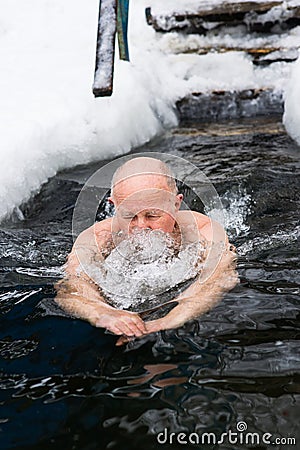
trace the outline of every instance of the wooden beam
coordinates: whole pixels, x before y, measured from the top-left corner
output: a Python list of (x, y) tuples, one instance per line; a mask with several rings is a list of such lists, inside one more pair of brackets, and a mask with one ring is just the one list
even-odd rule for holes
[(129, 61), (128, 35), (128, 24), (129, 4), (129, 0), (118, 0), (117, 17), (117, 32), (118, 36), (119, 54), (121, 60)]
[(291, 48), (269, 47), (262, 48), (258, 47), (249, 48), (240, 46), (221, 46), (216, 45), (188, 48), (183, 45), (183, 49), (176, 49), (175, 54), (192, 54), (205, 55), (212, 52), (215, 53), (242, 52), (244, 52), (251, 56), (252, 60), (255, 65), (267, 65), (271, 64), (275, 62), (293, 62), (297, 60), (299, 56), (299, 52), (298, 48), (294, 47)]
[(99, 11), (98, 31), (96, 57), (96, 62), (93, 89), (93, 93), (95, 97), (111, 96), (113, 89), (114, 58), (115, 54), (115, 38), (117, 26), (116, 23), (117, 0), (100, 0)]
[(268, 32), (277, 20), (275, 14), (274, 19), (260, 20), (265, 14), (274, 9), (282, 7), (282, 18), (280, 18), (280, 11), (278, 11), (278, 20), (284, 24), (286, 28), (292, 28), (300, 24), (300, 7), (297, 5), (286, 3), (280, 0), (274, 1), (269, 1), (256, 1), (236, 2), (232, 3), (228, 2), (213, 5), (209, 2), (203, 2), (198, 8), (190, 9), (183, 9), (179, 6), (175, 6), (168, 12), (159, 13), (159, 9), (152, 8), (147, 8), (145, 12), (147, 21), (157, 31), (163, 32), (178, 31), (190, 34), (193, 33), (205, 34), (213, 28), (219, 28), (223, 26), (230, 26), (245, 25), (252, 31), (264, 31)]

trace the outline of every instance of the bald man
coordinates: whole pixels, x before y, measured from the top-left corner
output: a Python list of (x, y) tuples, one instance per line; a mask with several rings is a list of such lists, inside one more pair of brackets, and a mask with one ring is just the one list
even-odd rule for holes
[[(225, 232), (221, 225), (202, 214), (194, 211), (179, 211), (184, 196), (177, 192), (175, 178), (166, 164), (156, 158), (138, 157), (128, 161), (116, 171), (113, 178), (110, 201), (115, 207), (115, 216), (98, 222), (80, 234), (74, 245), (65, 267), (66, 275), (65, 279), (56, 285), (58, 293), (56, 300), (60, 306), (73, 315), (88, 321), (94, 326), (105, 328), (117, 335), (123, 335), (118, 344), (124, 343), (128, 339), (161, 330), (179, 327), (189, 320), (198, 317), (216, 304), (225, 292), (234, 287), (237, 282), (235, 267), (236, 255), (234, 247), (230, 246)], [(121, 232), (129, 236), (137, 229), (159, 230), (168, 234), (181, 244), (203, 240), (207, 242), (209, 250), (209, 262), (195, 282), (176, 298), (176, 306), (162, 318), (146, 322), (142, 320), (139, 314), (114, 308), (107, 303), (100, 290), (89, 274), (87, 269), (91, 261), (102, 261), (114, 247), (114, 236)]]

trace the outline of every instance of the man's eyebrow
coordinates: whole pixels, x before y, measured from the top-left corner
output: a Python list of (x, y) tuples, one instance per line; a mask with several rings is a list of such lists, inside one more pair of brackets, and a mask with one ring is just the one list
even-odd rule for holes
[(133, 215), (133, 216), (136, 214), (131, 211), (122, 209), (120, 211), (122, 215)]
[(147, 209), (146, 212), (148, 214), (161, 214), (162, 212), (162, 210), (157, 208), (158, 209), (153, 208), (151, 209)]

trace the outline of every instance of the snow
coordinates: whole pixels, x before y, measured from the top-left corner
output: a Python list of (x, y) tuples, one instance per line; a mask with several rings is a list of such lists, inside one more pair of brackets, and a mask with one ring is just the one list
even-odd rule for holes
[(300, 43), (300, 26), (289, 31), (289, 33), (263, 35), (255, 33), (248, 33), (242, 25), (235, 27), (227, 27), (204, 35), (190, 34), (182, 34), (175, 32), (161, 34), (159, 38), (159, 48), (166, 53), (177, 53), (191, 51), (196, 51), (200, 50), (220, 47), (225, 48), (242, 48), (246, 49), (261, 48), (286, 48), (299, 47)]
[[(272, 87), (276, 90), (284, 90), (293, 64), (277, 63), (267, 68), (253, 68), (247, 54), (239, 51), (222, 54), (197, 55), (193, 54), (173, 54), (174, 47), (180, 46), (181, 50), (191, 42), (175, 34), (161, 36), (145, 23), (145, 8), (160, 2), (152, 0), (131, 0), (129, 26), (130, 63), (121, 61), (116, 57), (114, 80), (114, 91), (112, 97), (94, 99), (92, 92), (95, 63), (99, 1), (95, 0), (84, 2), (77, 0), (27, 0), (26, 4), (16, 0), (2, 0), (0, 24), (0, 137), (0, 219), (11, 213), (40, 189), (41, 185), (60, 170), (110, 157), (121, 155), (148, 141), (168, 127), (177, 125), (175, 102), (189, 93), (200, 89), (205, 92), (215, 89), (231, 90), (266, 87)], [(290, 94), (287, 98), (285, 121), (288, 130), (295, 136), (300, 114)], [(290, 34), (279, 37), (297, 48), (300, 44), (300, 32), (298, 26)], [(235, 39), (235, 44), (242, 45), (247, 37), (243, 31), (235, 36), (223, 36), (226, 40)], [(207, 44), (218, 40), (213, 30), (205, 39)], [(296, 92), (299, 84), (299, 75), (293, 75)], [(164, 0), (164, 8), (175, 3)], [(195, 38), (200, 46), (202, 37)]]
[(293, 71), (286, 91), (285, 110), (283, 120), (283, 122), (287, 131), (294, 140), (300, 145), (300, 59), (298, 59), (297, 63)]
[[(172, 86), (174, 77), (168, 74), (166, 62), (136, 49), (132, 64), (116, 60), (113, 97), (109, 98), (94, 99), (92, 89), (94, 73), (99, 1), (84, 2), (71, 0), (28, 0), (24, 6), (17, 0), (2, 0), (2, 10), (0, 26), (0, 64), (1, 76), (0, 89), (1, 107), (0, 134), (1, 138), (0, 195), (0, 219), (12, 212), (16, 206), (27, 200), (45, 182), (59, 170), (81, 164), (126, 153), (133, 147), (144, 143), (162, 131), (162, 127), (177, 124), (174, 109), (175, 93), (161, 84), (160, 79)], [(144, 8), (139, 5), (132, 10), (135, 21), (144, 22)], [(132, 42), (139, 43), (139, 31), (132, 29)], [(144, 35), (153, 34), (151, 29), (145, 25)], [(153, 57), (158, 67), (153, 71)]]

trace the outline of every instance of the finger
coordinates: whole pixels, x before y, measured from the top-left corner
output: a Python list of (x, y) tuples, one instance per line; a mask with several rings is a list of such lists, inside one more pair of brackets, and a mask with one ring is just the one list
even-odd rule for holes
[(130, 331), (130, 335), (129, 333), (124, 333), (127, 335), (141, 336), (144, 334), (139, 328), (134, 321), (130, 318), (127, 317), (123, 319), (123, 320), (127, 327)]
[(125, 318), (127, 321), (128, 326), (130, 327), (133, 332), (140, 336), (146, 332), (146, 329), (144, 321), (138, 316), (136, 315), (137, 316), (130, 317), (130, 316)]
[(115, 334), (120, 335), (133, 336), (138, 335), (140, 336), (141, 334), (139, 330), (131, 325), (124, 318), (122, 319), (117, 321), (113, 324), (108, 326), (107, 324), (106, 328), (110, 331), (111, 331)]
[(130, 317), (123, 317), (121, 320), (121, 321), (124, 325), (126, 328), (126, 333), (124, 327), (124, 334), (126, 334), (128, 336), (141, 336), (146, 332), (145, 328), (144, 325), (142, 329), (145, 330), (145, 331), (141, 331), (141, 330), (139, 327), (139, 322), (136, 324), (135, 320)]
[(107, 329), (117, 335), (122, 335), (124, 334), (122, 330), (115, 326), (112, 326), (108, 328)]
[(112, 319), (108, 316), (104, 314), (95, 318), (97, 319), (94, 322), (95, 327), (104, 328), (113, 333), (119, 335), (124, 333), (121, 332), (123, 331), (119, 329), (115, 320), (110, 320)]
[(126, 337), (125, 336), (121, 336), (117, 341), (115, 345), (117, 346), (121, 346), (124, 345), (129, 342), (133, 340), (132, 338)]
[(123, 332), (121, 333), (127, 336), (134, 336), (135, 334), (134, 330), (132, 328), (129, 323), (128, 323), (126, 319), (120, 319), (117, 324), (118, 328)]
[(141, 332), (144, 333), (147, 331), (146, 328), (145, 323), (139, 315), (136, 315), (135, 320), (134, 322)]
[(136, 318), (138, 319), (133, 320), (133, 323), (136, 329), (139, 333), (141, 335), (145, 333), (146, 333), (146, 329), (144, 321), (139, 317)]

